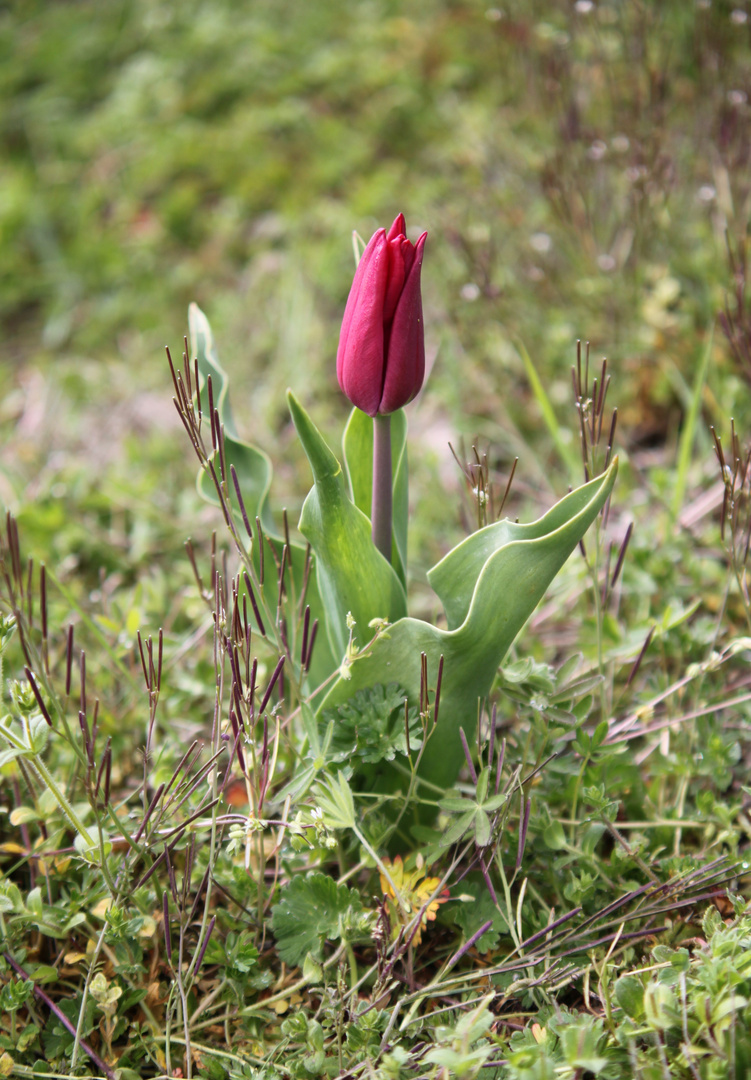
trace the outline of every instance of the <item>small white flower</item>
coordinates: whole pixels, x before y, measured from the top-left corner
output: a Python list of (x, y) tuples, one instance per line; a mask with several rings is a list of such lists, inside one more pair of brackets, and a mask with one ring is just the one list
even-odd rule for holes
[(530, 238), (530, 246), (537, 252), (543, 254), (550, 252), (552, 248), (552, 240), (549, 234), (542, 232), (535, 232)]
[(461, 298), (466, 301), (470, 302), (474, 302), (480, 297), (481, 291), (478, 285), (472, 281), (463, 285), (460, 291)]

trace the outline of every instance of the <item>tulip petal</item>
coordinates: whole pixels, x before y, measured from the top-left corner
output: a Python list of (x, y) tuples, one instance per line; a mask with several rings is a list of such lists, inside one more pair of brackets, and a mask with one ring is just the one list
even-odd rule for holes
[(421, 388), (424, 377), (425, 362), (423, 321), (420, 280), (424, 246), (427, 234), (423, 233), (415, 245), (414, 259), (395, 311), (386, 347), (386, 370), (379, 410), (383, 415), (396, 411), (414, 398)]
[(385, 230), (379, 228), (370, 239), (359, 261), (348, 297), (342, 322), (337, 359), (337, 377), (341, 378), (340, 367), (351, 327), (357, 311), (364, 280), (370, 271), (377, 251), (383, 244)]
[(387, 240), (391, 241), (399, 236), (406, 236), (406, 225), (403, 213), (399, 213), (395, 219), (387, 235)]
[(387, 282), (388, 256), (385, 230), (379, 229), (370, 240), (362, 256), (355, 275), (345, 310), (337, 355), (337, 376), (341, 389), (353, 404), (373, 417), (378, 411), (383, 380), (384, 355), (383, 308)]
[(387, 242), (388, 260), (388, 276), (383, 311), (383, 320), (384, 326), (388, 326), (392, 321), (404, 284), (408, 270), (407, 258), (411, 266), (412, 244), (401, 236)]

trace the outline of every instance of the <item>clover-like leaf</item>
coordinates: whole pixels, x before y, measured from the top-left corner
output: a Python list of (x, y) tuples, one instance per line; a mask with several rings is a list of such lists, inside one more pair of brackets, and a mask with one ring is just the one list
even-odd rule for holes
[(456, 792), (452, 792), (440, 800), (440, 809), (446, 813), (457, 815), (444, 832), (438, 843), (438, 849), (442, 850), (458, 842), (473, 830), (476, 846), (481, 847), (488, 846), (492, 832), (492, 816), (510, 799), (510, 792), (488, 795), (490, 772), (489, 768), (484, 768), (479, 775), (474, 796), (463, 796)]

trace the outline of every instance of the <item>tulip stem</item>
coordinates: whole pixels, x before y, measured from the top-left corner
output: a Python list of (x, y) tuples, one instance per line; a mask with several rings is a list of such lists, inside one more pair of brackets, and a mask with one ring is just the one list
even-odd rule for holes
[(373, 543), (390, 564), (392, 549), (392, 490), (391, 419), (390, 415), (375, 415), (374, 420), (372, 509), (371, 514)]

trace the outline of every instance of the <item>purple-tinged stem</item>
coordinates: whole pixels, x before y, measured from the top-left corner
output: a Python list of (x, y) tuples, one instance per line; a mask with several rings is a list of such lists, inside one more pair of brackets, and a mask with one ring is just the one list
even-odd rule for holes
[(30, 668), (27, 666), (24, 668), (27, 679), (29, 682), (38, 706), (45, 720), (50, 728), (54, 726), (51, 718), (37, 685), (32, 672)]
[(499, 794), (502, 772), (505, 756), (506, 742), (503, 738), (497, 764), (494, 793), (495, 795)]
[(460, 725), (459, 732), (464, 753), (473, 782), (477, 784), (477, 775), (474, 767), (465, 733), (462, 727)]
[(172, 961), (172, 950), (170, 922), (169, 903), (168, 893), (166, 890), (163, 895), (163, 926), (167, 959), (171, 966)]
[(443, 975), (454, 966), (486, 932), (492, 929), (493, 924), (493, 920), (489, 919), (469, 938), (449, 960), (443, 970)]
[[(38, 985), (34, 984), (33, 989), (34, 995), (47, 1006), (69, 1033), (75, 1037), (76, 1031), (72, 1023), (55, 1003)], [(115, 1075), (115, 1070), (105, 1063), (98, 1055), (85, 1041), (81, 1039), (80, 1046), (100, 1071), (108, 1078), (113, 1079)], [(8, 952), (3, 952), (3, 956), (8, 964), (24, 979), (29, 980), (29, 974), (13, 958)]]
[(194, 979), (197, 978), (214, 926), (217, 917), (213, 915), (208, 925), (205, 937), (201, 945), (195, 965), (194, 974)]
[(522, 864), (523, 856), (526, 842), (531, 806), (531, 799), (527, 799), (520, 816), (517, 858), (515, 868), (515, 872), (519, 870)]
[(283, 654), (279, 660), (273, 672), (270, 680), (263, 697), (258, 711), (258, 715), (262, 714), (270, 698), (274, 687), (282, 671), (285, 659)]
[(497, 907), (498, 903), (497, 895), (489, 875), (487, 867), (484, 861), (484, 859), (480, 858), (480, 864), (484, 879), (492, 901)]
[(393, 480), (392, 473), (390, 415), (376, 415), (374, 419), (372, 508), (371, 513), (373, 541), (376, 547), (390, 564), (392, 548), (392, 488)]

